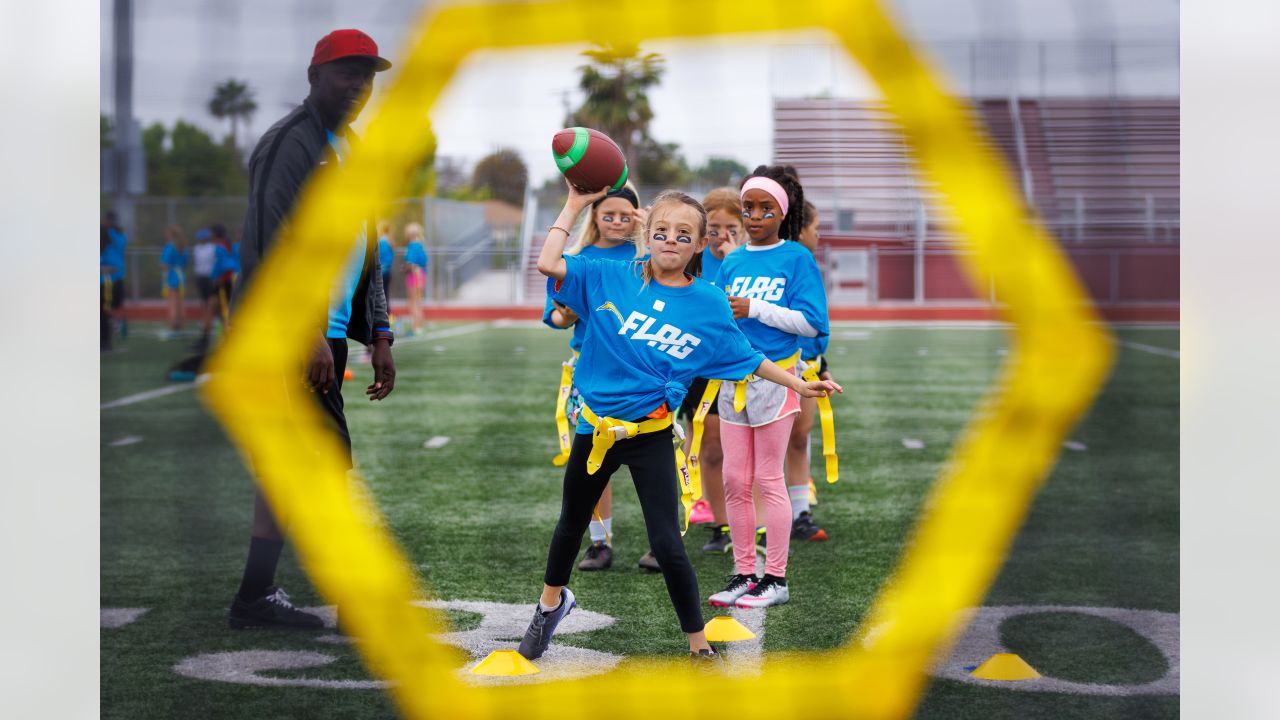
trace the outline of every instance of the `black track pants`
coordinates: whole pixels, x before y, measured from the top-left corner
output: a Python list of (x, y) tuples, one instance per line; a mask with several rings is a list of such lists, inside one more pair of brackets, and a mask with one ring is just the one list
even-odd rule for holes
[(629, 466), (644, 517), (651, 549), (659, 564), (682, 630), (687, 633), (700, 631), (704, 627), (696, 578), (680, 535), (678, 479), (676, 473), (672, 432), (668, 429), (618, 441), (606, 454), (601, 468), (593, 475), (587, 475), (586, 462), (591, 450), (591, 435), (575, 434), (564, 477), (561, 514), (552, 537), (544, 580), (550, 586), (567, 586), (584, 535), (592, 518), (592, 512), (611, 476), (623, 465)]

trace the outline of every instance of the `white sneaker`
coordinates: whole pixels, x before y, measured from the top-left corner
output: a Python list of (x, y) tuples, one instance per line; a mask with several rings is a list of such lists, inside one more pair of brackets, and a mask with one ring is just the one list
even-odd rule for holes
[(746, 609), (763, 608), (783, 604), (789, 601), (789, 591), (785, 579), (771, 575), (766, 574), (760, 582), (737, 599), (735, 603), (735, 607)]
[(720, 607), (733, 607), (736, 600), (756, 586), (757, 578), (753, 575), (736, 574), (729, 577), (729, 582), (723, 590), (712, 595), (708, 601), (711, 606)]

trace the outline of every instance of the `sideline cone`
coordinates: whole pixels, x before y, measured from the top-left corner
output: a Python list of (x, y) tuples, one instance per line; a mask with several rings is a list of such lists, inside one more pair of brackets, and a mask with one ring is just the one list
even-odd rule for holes
[(473, 668), (470, 672), (474, 674), (492, 676), (517, 676), (535, 674), (541, 672), (534, 664), (514, 650), (495, 650)]
[(1016, 681), (1041, 678), (1040, 674), (1019, 656), (1013, 653), (997, 653), (973, 671), (970, 676), (982, 679), (1004, 681)]
[(734, 618), (727, 616), (716, 616), (705, 624), (705, 631), (708, 641), (717, 642), (737, 641), (753, 639), (757, 636)]

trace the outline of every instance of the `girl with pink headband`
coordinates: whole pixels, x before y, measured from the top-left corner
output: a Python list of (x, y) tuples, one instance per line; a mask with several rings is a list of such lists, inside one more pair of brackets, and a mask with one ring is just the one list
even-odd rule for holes
[[(800, 410), (799, 395), (791, 389), (750, 376), (721, 390), (719, 397), (720, 433), (723, 456), (723, 477), (735, 568), (725, 588), (708, 599), (714, 607), (762, 608), (787, 602), (791, 596), (785, 578), (792, 525), (791, 505), (784, 477), (784, 460), (792, 426)], [(793, 239), (798, 239), (802, 230), (803, 190), (791, 166), (759, 166), (741, 185), (742, 215), (749, 243), (724, 259), (716, 283), (727, 291), (735, 320), (753, 347), (786, 371), (797, 375), (801, 337), (824, 338), (829, 332), (824, 283), (812, 254)], [(752, 488), (758, 489), (763, 509), (767, 541), (764, 577), (755, 576), (755, 514)]]

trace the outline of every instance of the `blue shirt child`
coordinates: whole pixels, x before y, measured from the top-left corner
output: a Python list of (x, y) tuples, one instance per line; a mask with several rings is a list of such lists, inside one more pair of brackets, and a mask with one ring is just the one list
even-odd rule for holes
[[(818, 333), (817, 340), (824, 345), (830, 329), (824, 283), (813, 255), (797, 242), (780, 241), (769, 246), (746, 245), (734, 252), (727, 254), (719, 270), (717, 283), (728, 295), (756, 299), (798, 311)], [(788, 358), (800, 349), (799, 336), (773, 327), (753, 318), (744, 318), (736, 321), (753, 346), (775, 362)]]
[[(587, 406), (598, 416), (634, 421), (644, 418), (665, 403), (670, 412), (676, 412), (695, 377), (739, 380), (755, 371), (764, 359), (739, 329), (721, 292), (701, 279), (680, 287), (669, 287), (654, 281), (643, 283), (640, 263), (599, 260), (578, 255), (565, 257), (566, 275), (557, 288), (555, 279), (548, 279), (548, 294), (577, 313), (588, 328), (574, 378)], [(590, 435), (592, 428), (583, 416), (579, 418), (577, 433)]]
[(165, 287), (169, 289), (177, 289), (183, 286), (183, 275), (188, 262), (188, 256), (186, 252), (178, 249), (174, 242), (169, 241), (163, 246), (161, 257), (161, 263), (165, 268)]

